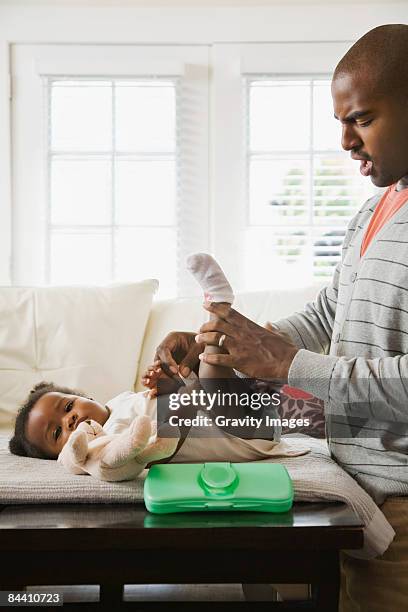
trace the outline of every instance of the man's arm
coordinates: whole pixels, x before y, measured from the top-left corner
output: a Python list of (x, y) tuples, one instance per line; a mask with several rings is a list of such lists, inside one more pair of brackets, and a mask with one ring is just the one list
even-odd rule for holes
[[(305, 349), (312, 354), (324, 356), (329, 352), (337, 305), (339, 278), (342, 262), (336, 267), (331, 284), (320, 291), (315, 301), (306, 305), (303, 311), (277, 321), (272, 329), (263, 328), (231, 308), (227, 308), (225, 304), (205, 304), (206, 310), (217, 316), (200, 328), (199, 341), (208, 344), (216, 345), (221, 335), (226, 333), (226, 340), (223, 345), (229, 355), (203, 355), (202, 359), (211, 364), (232, 367), (254, 378), (272, 380), (278, 383), (289, 382), (289, 371), (294, 360), (299, 361)], [(359, 212), (349, 224), (343, 244), (343, 259), (351, 240), (359, 218)], [(330, 356), (326, 364), (329, 368)], [(369, 200), (364, 206), (369, 205)]]
[(373, 419), (380, 421), (393, 421), (397, 423), (408, 423), (407, 399), (408, 383), (408, 354), (391, 357), (372, 358), (356, 357), (355, 358), (321, 355), (303, 349), (298, 352), (293, 360), (289, 370), (288, 381), (291, 386), (298, 387), (314, 395), (327, 402), (327, 406), (332, 406), (336, 415), (343, 416)]

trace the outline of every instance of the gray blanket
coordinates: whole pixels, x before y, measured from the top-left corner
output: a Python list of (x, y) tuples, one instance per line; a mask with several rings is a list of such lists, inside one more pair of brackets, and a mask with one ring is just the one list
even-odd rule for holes
[[(72, 475), (55, 461), (14, 456), (8, 450), (8, 436), (0, 434), (0, 504), (76, 503), (112, 503), (141, 502), (143, 498), (143, 486), (146, 470), (135, 481), (112, 483), (99, 481), (87, 475)], [(310, 449), (310, 453), (298, 457), (270, 458), (265, 461), (281, 463), (286, 466), (293, 482), (296, 501), (341, 501), (348, 504), (360, 518), (365, 526), (365, 541), (363, 550), (354, 552), (355, 556), (369, 558), (383, 553), (396, 534), (372, 499), (354, 480), (331, 459), (325, 441), (302, 436)]]
[(69, 473), (54, 460), (44, 460), (15, 456), (8, 451), (8, 435), (0, 435), (0, 504), (74, 503), (121, 503), (143, 501), (143, 484), (146, 472), (145, 470), (140, 477), (132, 481), (115, 483), (103, 482), (86, 475), (74, 475)]

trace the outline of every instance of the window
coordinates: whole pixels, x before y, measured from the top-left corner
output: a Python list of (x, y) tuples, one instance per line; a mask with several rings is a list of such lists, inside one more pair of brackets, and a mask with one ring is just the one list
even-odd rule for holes
[[(161, 297), (189, 294), (191, 281), (183, 266), (187, 254), (195, 249), (208, 250), (207, 206), (208, 160), (206, 155), (208, 127), (208, 105), (207, 48), (117, 47), (108, 50), (102, 47), (18, 46), (14, 49), (13, 64), (16, 80), (23, 85), (14, 102), (16, 117), (16, 164), (15, 283), (80, 284), (135, 280), (148, 277), (159, 278)], [(19, 137), (19, 121), (23, 122), (26, 111), (32, 117), (38, 112), (39, 126), (28, 125)], [(27, 161), (36, 158), (35, 172)], [(36, 71), (29, 64), (34, 59)], [(25, 215), (29, 207), (31, 220)], [(34, 99), (34, 111), (30, 107)]]
[(268, 261), (278, 282), (303, 277), (319, 280), (329, 280), (340, 257), (346, 223), (366, 198), (366, 188), (359, 174), (358, 167), (340, 148), (340, 124), (333, 119), (330, 80), (321, 77), (305, 79), (303, 75), (297, 79), (267, 78), (247, 78), (245, 85), (248, 113), (247, 153), (248, 215), (245, 247), (246, 283), (261, 287), (265, 271), (258, 265), (258, 261)]
[[(372, 185), (359, 174), (358, 167), (341, 148), (340, 139), (341, 133), (340, 124), (334, 119), (330, 87), (330, 75), (338, 60), (348, 48), (349, 43), (266, 43), (262, 44), (218, 45), (215, 57), (215, 113), (223, 117), (224, 122), (217, 132), (215, 150), (217, 174), (214, 187), (214, 230), (216, 249), (232, 272), (234, 285), (241, 290), (255, 290), (270, 287), (298, 286), (315, 282), (321, 284), (330, 280), (335, 264), (339, 261), (346, 224), (354, 213), (373, 192)], [(224, 237), (227, 226), (230, 236)]]
[(217, 257), (237, 291), (329, 281), (339, 257), (346, 224), (358, 207), (374, 192), (371, 183), (359, 175), (358, 168), (340, 148), (340, 125), (334, 120), (330, 90), (330, 73), (350, 43), (339, 43), (287, 43), (188, 45), (12, 45), (11, 61), (14, 93), (12, 103), (13, 186), (13, 283), (18, 285), (96, 283), (156, 277), (160, 282), (159, 297), (188, 296), (200, 292), (185, 268), (186, 255), (194, 251), (211, 251)]
[(105, 282), (112, 280), (127, 280), (145, 276), (146, 255), (150, 262), (149, 275), (161, 277), (161, 294), (170, 295), (176, 291), (177, 244), (176, 203), (177, 170), (176, 113), (177, 81), (165, 78), (140, 80), (64, 79), (48, 78), (47, 83), (49, 124), (47, 155), (49, 162), (48, 198), (49, 208), (47, 234), (49, 241), (46, 259), (46, 280), (52, 283)]

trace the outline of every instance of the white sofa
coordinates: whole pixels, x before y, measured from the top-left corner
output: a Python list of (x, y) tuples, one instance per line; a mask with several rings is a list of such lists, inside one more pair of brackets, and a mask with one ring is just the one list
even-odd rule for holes
[[(42, 380), (46, 380), (82, 389), (102, 403), (125, 389), (142, 390), (140, 377), (152, 360), (157, 346), (167, 333), (173, 330), (196, 331), (208, 316), (202, 307), (202, 299), (195, 298), (154, 301), (158, 281), (148, 280), (141, 282), (99, 287), (0, 288), (0, 434), (11, 435), (16, 411), (34, 384)], [(235, 309), (261, 324), (281, 318), (303, 308), (307, 302), (313, 300), (322, 283), (291, 290), (260, 291), (237, 295)], [(41, 466), (35, 465), (36, 477), (34, 485), (41, 481), (41, 493), (46, 496), (61, 488), (61, 475), (50, 471), (50, 461)], [(308, 597), (308, 585), (275, 585), (285, 599), (295, 599)], [(272, 585), (243, 585), (246, 599), (272, 598)], [(107, 499), (103, 489), (112, 483), (93, 482), (93, 489), (87, 481), (84, 492), (76, 491), (79, 497), (92, 495), (95, 501)], [(18, 482), (25, 496), (28, 483), (31, 487), (32, 471), (24, 482)], [(72, 475), (65, 475), (68, 496), (72, 488)], [(135, 491), (131, 490), (128, 498), (134, 500)]]
[[(197, 330), (208, 315), (202, 308), (202, 299), (196, 298), (153, 301), (158, 281), (148, 280), (142, 282), (110, 285), (105, 287), (53, 287), (31, 288), (1, 287), (0, 295), (0, 432), (12, 432), (14, 419), (19, 406), (35, 383), (45, 380), (82, 389), (103, 403), (126, 389), (141, 390), (140, 375), (153, 358), (156, 347), (168, 332), (174, 330)], [(318, 284), (292, 290), (262, 291), (242, 294), (237, 297), (235, 306), (238, 310), (261, 324), (268, 320), (272, 321), (298, 310), (315, 297), (320, 286)]]

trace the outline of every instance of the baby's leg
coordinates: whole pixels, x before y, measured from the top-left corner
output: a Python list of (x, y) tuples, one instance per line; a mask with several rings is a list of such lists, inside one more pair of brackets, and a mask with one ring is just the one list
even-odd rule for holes
[[(250, 390), (245, 380), (237, 376), (233, 368), (209, 364), (201, 361), (199, 368), (199, 377), (201, 385), (208, 394), (221, 394), (224, 398), (228, 397), (228, 405), (214, 405), (212, 412), (214, 417), (218, 415), (234, 417), (245, 416), (248, 412), (248, 408), (240, 405), (239, 396), (243, 393), (248, 394)], [(232, 304), (234, 299), (233, 291), (221, 268), (211, 255), (202, 253), (189, 256), (187, 263), (188, 268), (202, 288), (206, 300), (219, 303)], [(204, 350), (204, 354), (218, 354), (228, 352), (221, 346), (207, 345)], [(211, 312), (210, 319), (216, 317)]]
[[(237, 377), (233, 369), (229, 367), (222, 366), (210, 364), (204, 361), (200, 361), (199, 370), (199, 379), (226, 379), (230, 378), (235, 379)], [(206, 345), (204, 350), (204, 354), (226, 354), (227, 351), (221, 347), (217, 346), (210, 345)], [(215, 315), (211, 313), (210, 316), (210, 320), (215, 318)]]
[[(211, 255), (204, 253), (199, 253), (188, 256), (187, 267), (203, 290), (205, 299), (212, 302), (232, 304), (234, 300), (234, 296), (233, 291), (223, 271), (219, 265)], [(235, 378), (235, 374), (232, 368), (208, 364), (202, 361), (199, 367), (199, 375), (200, 379), (214, 379)], [(206, 354), (218, 354), (227, 352), (221, 347), (206, 345), (204, 352)], [(210, 314), (210, 319), (214, 319), (216, 315)]]
[[(243, 398), (254, 393), (248, 380), (239, 375), (234, 369), (221, 366), (210, 365), (201, 361), (199, 372), (200, 383), (207, 393), (222, 393), (225, 400), (224, 405), (215, 405), (213, 409), (214, 416), (217, 413), (227, 417), (238, 418), (254, 412), (238, 398)], [(187, 261), (187, 266), (203, 290), (205, 299), (212, 302), (232, 304), (234, 300), (233, 290), (220, 266), (210, 254), (199, 253), (190, 256)], [(220, 346), (206, 346), (203, 353), (214, 354), (227, 352)], [(262, 413), (270, 412), (273, 417), (278, 416), (275, 407), (263, 407)], [(272, 427), (271, 436), (273, 436), (274, 432)], [(210, 314), (210, 318), (216, 316)], [(275, 434), (279, 435), (278, 429)]]

